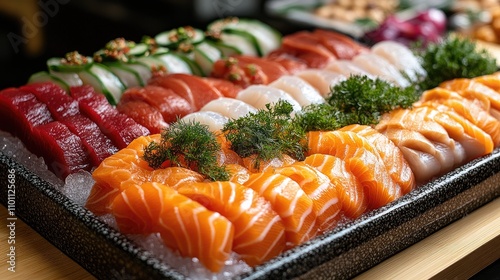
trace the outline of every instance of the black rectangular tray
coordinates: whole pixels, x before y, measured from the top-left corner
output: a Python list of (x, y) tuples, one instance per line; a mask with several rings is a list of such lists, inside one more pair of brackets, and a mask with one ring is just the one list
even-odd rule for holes
[[(473, 161), (415, 190), (396, 201), (364, 215), (357, 220), (340, 225), (334, 230), (293, 249), (243, 275), (238, 275), (236, 279), (348, 279), (357, 275), (467, 214), (500, 196), (500, 150), (496, 149), (493, 153)], [(187, 278), (174, 269), (164, 264), (149, 253), (141, 249), (129, 239), (100, 220), (91, 212), (73, 202), (52, 185), (9, 157), (0, 152), (0, 178), (8, 178), (9, 170), (14, 168), (16, 176), (16, 215), (67, 255), (96, 277), (102, 279), (182, 279)], [(0, 186), (1, 191), (0, 202), (7, 207), (7, 184), (3, 182)]]

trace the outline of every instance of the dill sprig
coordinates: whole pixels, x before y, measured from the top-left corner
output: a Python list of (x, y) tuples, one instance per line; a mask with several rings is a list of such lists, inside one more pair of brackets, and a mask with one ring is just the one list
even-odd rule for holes
[(217, 154), (221, 149), (220, 145), (217, 141), (215, 134), (210, 131), (207, 126), (196, 122), (187, 122), (180, 120), (171, 125), (161, 133), (161, 138), (160, 143), (152, 142), (145, 148), (143, 157), (152, 168), (160, 168), (166, 166), (180, 166), (194, 170), (214, 181), (224, 181), (229, 179), (229, 174), (225, 167), (217, 164)]
[(420, 90), (422, 91), (436, 87), (443, 82), (457, 78), (472, 78), (493, 73), (498, 70), (496, 61), (485, 49), (479, 50), (475, 43), (469, 39), (456, 36), (447, 36), (442, 42), (432, 43), (425, 49), (417, 53), (422, 59), (421, 63), (423, 67), (427, 72), (427, 76), (418, 85)]
[(291, 114), (293, 111), (293, 106), (285, 101), (281, 100), (273, 105), (267, 104), (265, 109), (260, 109), (255, 113), (251, 113), (241, 118), (230, 120), (224, 127), (222, 131), (231, 145), (231, 149), (237, 153), (240, 157), (247, 157), (255, 155), (255, 167), (258, 168), (261, 162), (275, 158), (282, 158), (283, 154), (288, 155), (298, 160), (303, 160), (307, 147), (305, 143), (305, 132), (301, 127), (294, 124), (291, 120)]

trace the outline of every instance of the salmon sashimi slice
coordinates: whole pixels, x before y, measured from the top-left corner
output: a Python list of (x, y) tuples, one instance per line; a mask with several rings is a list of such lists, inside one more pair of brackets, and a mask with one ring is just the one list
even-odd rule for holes
[(368, 52), (369, 48), (360, 44), (349, 37), (339, 33), (327, 30), (320, 29), (316, 29), (312, 32), (326, 48), (330, 51), (339, 59), (351, 59), (358, 54), (364, 52)]
[(169, 123), (166, 123), (160, 111), (154, 107), (143, 101), (138, 100), (136, 101), (126, 101), (120, 100), (116, 107), (119, 112), (126, 115), (134, 120), (138, 123), (145, 127), (149, 130), (151, 134), (156, 134), (161, 133), (165, 129), (169, 127)]
[(432, 142), (436, 148), (441, 152), (436, 155), (441, 155), (436, 159), (440, 160), (441, 166), (441, 173), (445, 173), (453, 169), (455, 162), (455, 149), (456, 143), (449, 135), (443, 126), (431, 119), (427, 119), (424, 110), (397, 109), (383, 115), (382, 119), (374, 128), (382, 133), (387, 128), (406, 129), (418, 132)]
[(222, 79), (215, 78), (209, 77), (204, 77), (203, 79), (208, 83), (214, 87), (219, 90), (219, 91), (224, 97), (231, 98), (235, 98), (238, 92), (242, 89), (241, 87), (234, 84), (229, 81)]
[(287, 248), (291, 248), (311, 239), (317, 235), (318, 227), (316, 220), (317, 216), (314, 210), (314, 202), (302, 189), (297, 182), (286, 176), (278, 174), (268, 173), (253, 173), (244, 184), (244, 185), (254, 190), (271, 203), (273, 209), (281, 218), (285, 227), (285, 232)]
[(151, 141), (160, 142), (160, 134), (155, 135), (139, 137), (133, 141), (125, 148), (107, 158), (91, 173), (95, 183), (86, 202), (86, 207), (97, 215), (109, 213), (110, 209), (110, 205), (114, 197), (127, 187), (132, 186), (146, 182), (151, 178), (151, 174), (153, 170), (143, 158), (144, 153), (144, 149)]
[(436, 157), (442, 157), (435, 145), (420, 133), (419, 132), (406, 129), (394, 128), (388, 128), (381, 132), (389, 138), (402, 152), (406, 160), (410, 166), (414, 174), (417, 184), (417, 185), (422, 184), (439, 175), (441, 171), (441, 162), (443, 162)]
[(157, 169), (153, 170), (149, 175), (148, 180), (150, 182), (154, 182), (163, 184), (175, 189), (179, 188), (182, 184), (188, 184), (194, 182), (202, 182), (205, 180), (204, 176), (197, 172), (186, 168), (174, 166), (175, 167), (169, 167)]
[(184, 99), (190, 104), (194, 111), (196, 111), (196, 104), (195, 97), (191, 89), (186, 82), (174, 77), (173, 75), (160, 75), (151, 79), (148, 83), (148, 85), (159, 86), (168, 89), (172, 90), (174, 93), (178, 95)]
[(498, 92), (500, 89), (500, 72), (496, 72), (491, 74), (479, 76), (474, 78), (472, 78), (472, 80), (480, 83), (485, 85), (494, 90)]
[(71, 96), (78, 101), (80, 112), (96, 123), (104, 134), (111, 139), (116, 147), (120, 149), (124, 148), (138, 137), (150, 134), (149, 130), (124, 114), (119, 113), (107, 100), (104, 95), (97, 93), (90, 85), (85, 85), (78, 87), (72, 87), (70, 90)]
[(365, 138), (371, 143), (380, 156), (385, 165), (387, 171), (391, 177), (401, 188), (402, 194), (406, 194), (415, 188), (416, 184), (413, 172), (404, 157), (402, 153), (389, 138), (372, 127), (365, 125), (354, 124), (339, 129), (342, 131), (352, 131)]
[(324, 154), (313, 154), (305, 158), (304, 163), (315, 168), (328, 177), (337, 190), (343, 214), (349, 218), (356, 219), (367, 210), (367, 204), (364, 191), (362, 186), (351, 172), (348, 171), (345, 161), (335, 156)]
[(296, 160), (289, 156), (284, 153), (281, 158), (277, 157), (266, 161), (257, 161), (255, 156), (251, 156), (243, 158), (243, 166), (248, 169), (251, 173), (264, 172), (273, 172), (274, 169), (290, 165), (296, 162)]
[[(492, 152), (494, 148), (494, 143), (490, 135), (456, 112), (451, 107), (431, 100), (419, 104), (418, 106), (426, 106), (431, 107), (448, 116), (453, 121), (457, 122), (463, 128), (463, 133), (460, 134), (460, 130), (455, 131), (450, 129), (450, 136), (455, 137), (464, 150), (466, 155), (464, 162), (466, 162)], [(443, 122), (447, 122), (449, 126), (452, 123), (445, 120)]]
[(230, 176), (229, 181), (241, 184), (244, 184), (249, 178), (251, 174), (249, 170), (243, 166), (239, 164), (227, 164), (225, 169), (229, 172)]
[(488, 86), (483, 84), (476, 80), (472, 79), (462, 78), (455, 79), (447, 81), (440, 84), (440, 87), (454, 91), (455, 91), (461, 94), (468, 92), (473, 92), (484, 96), (489, 99), (493, 108), (500, 110), (500, 94), (496, 91)]
[(239, 63), (244, 67), (251, 65), (256, 65), (260, 67), (267, 77), (267, 83), (270, 83), (276, 80), (282, 76), (289, 74), (289, 72), (282, 66), (278, 63), (267, 59), (253, 56), (243, 55), (233, 55), (232, 57), (238, 60), (238, 64)]
[(172, 90), (157, 86), (150, 85), (140, 88), (136, 87), (127, 89), (122, 96), (123, 102), (138, 101), (143, 101), (156, 108), (162, 115), (165, 122), (172, 123), (178, 119), (194, 111), (194, 108), (186, 100), (175, 93)]
[(386, 170), (385, 166), (380, 156), (376, 151), (372, 144), (369, 143), (367, 139), (360, 136), (353, 132), (345, 131), (328, 131), (324, 132), (318, 131), (310, 131), (307, 135), (308, 139), (309, 155), (319, 153), (336, 156), (346, 161), (348, 170), (354, 175), (363, 186), (369, 209), (375, 209), (395, 200), (401, 196), (401, 187), (394, 182)]
[(85, 116), (80, 113), (78, 102), (69, 96), (65, 90), (55, 84), (49, 83), (38, 83), (22, 86), (20, 89), (33, 93), (37, 99), (46, 104), (54, 119), (67, 126), (69, 130), (80, 138), (90, 158), (91, 164), (96, 167), (103, 160), (119, 150), (112, 142), (111, 139), (104, 135), (97, 124)]
[(234, 234), (234, 227), (230, 221), (219, 214), (209, 210), (197, 202), (190, 199), (171, 188), (159, 183), (145, 183), (141, 185), (130, 186), (113, 200), (113, 212), (120, 230), (125, 233), (159, 233), (166, 246), (186, 257), (196, 258), (208, 269), (213, 272), (219, 272), (225, 265), (230, 256)]
[[(487, 102), (475, 99), (468, 99), (467, 96), (463, 96), (453, 92), (448, 91), (444, 89), (436, 89), (424, 92), (420, 103), (432, 104), (435, 108), (444, 105), (474, 124), (490, 135), (496, 148), (500, 145), (500, 120), (492, 116)], [(475, 97), (471, 96), (469, 97), (473, 98)]]
[(219, 213), (230, 221), (234, 226), (234, 230), (233, 251), (239, 254), (244, 261), (251, 266), (259, 265), (277, 256), (286, 248), (285, 229), (283, 222), (280, 217), (272, 208), (271, 203), (263, 198), (254, 190), (237, 183), (226, 181), (218, 181), (214, 182), (207, 182), (187, 184), (178, 188), (178, 192), (198, 202), (203, 205), (208, 209)]
[(274, 172), (288, 177), (298, 183), (304, 192), (312, 199), (314, 206), (314, 210), (317, 217), (317, 225), (320, 233), (333, 229), (337, 224), (341, 217), (340, 213), (341, 207), (339, 196), (335, 187), (327, 176), (320, 172), (316, 169), (302, 162), (297, 162), (291, 165), (275, 169)]

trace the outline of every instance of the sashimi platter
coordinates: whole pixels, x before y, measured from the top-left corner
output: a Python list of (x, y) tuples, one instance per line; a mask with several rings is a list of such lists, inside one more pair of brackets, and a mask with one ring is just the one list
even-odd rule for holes
[(3, 183), (0, 202), (98, 279), (347, 279), (355, 276), (500, 196), (500, 73), (495, 58), (465, 37), (446, 35), (439, 42), (408, 46), (394, 40), (365, 44), (332, 30), (314, 29), (284, 35), (262, 21), (243, 18), (226, 18), (213, 21), (205, 30), (184, 26), (142, 38), (141, 42), (113, 38), (92, 54), (82, 54), (76, 50), (48, 60), (46, 69), (39, 69), (22, 86), (0, 89), (0, 171), (3, 179), (15, 174), (15, 190)]

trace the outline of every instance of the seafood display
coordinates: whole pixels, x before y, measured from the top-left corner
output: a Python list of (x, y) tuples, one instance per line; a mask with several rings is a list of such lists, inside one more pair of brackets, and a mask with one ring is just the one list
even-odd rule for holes
[[(215, 21), (204, 31), (188, 27), (167, 31), (135, 43), (122, 38), (111, 41), (91, 58), (75, 53), (48, 61), (48, 70), (34, 74), (26, 85), (0, 91), (0, 129), (20, 139), (30, 152), (43, 158), (50, 171), (62, 180), (81, 170), (90, 172), (94, 181), (84, 207), (99, 217), (111, 217), (113, 225), (124, 234), (140, 236), (157, 235), (167, 249), (182, 257), (195, 260), (213, 275), (218, 275), (233, 258), (252, 268), (261, 265), (294, 248), (330, 232), (343, 222), (355, 220), (374, 210), (396, 201), (423, 185), (473, 160), (491, 153), (500, 146), (500, 73), (487, 70), (481, 75), (443, 80), (438, 86), (411, 91), (429, 75), (420, 56), (402, 43), (387, 40), (369, 47), (337, 32), (316, 29), (282, 36), (269, 26), (254, 20), (227, 19)], [(333, 94), (359, 90), (350, 100), (360, 106), (353, 109)]]

